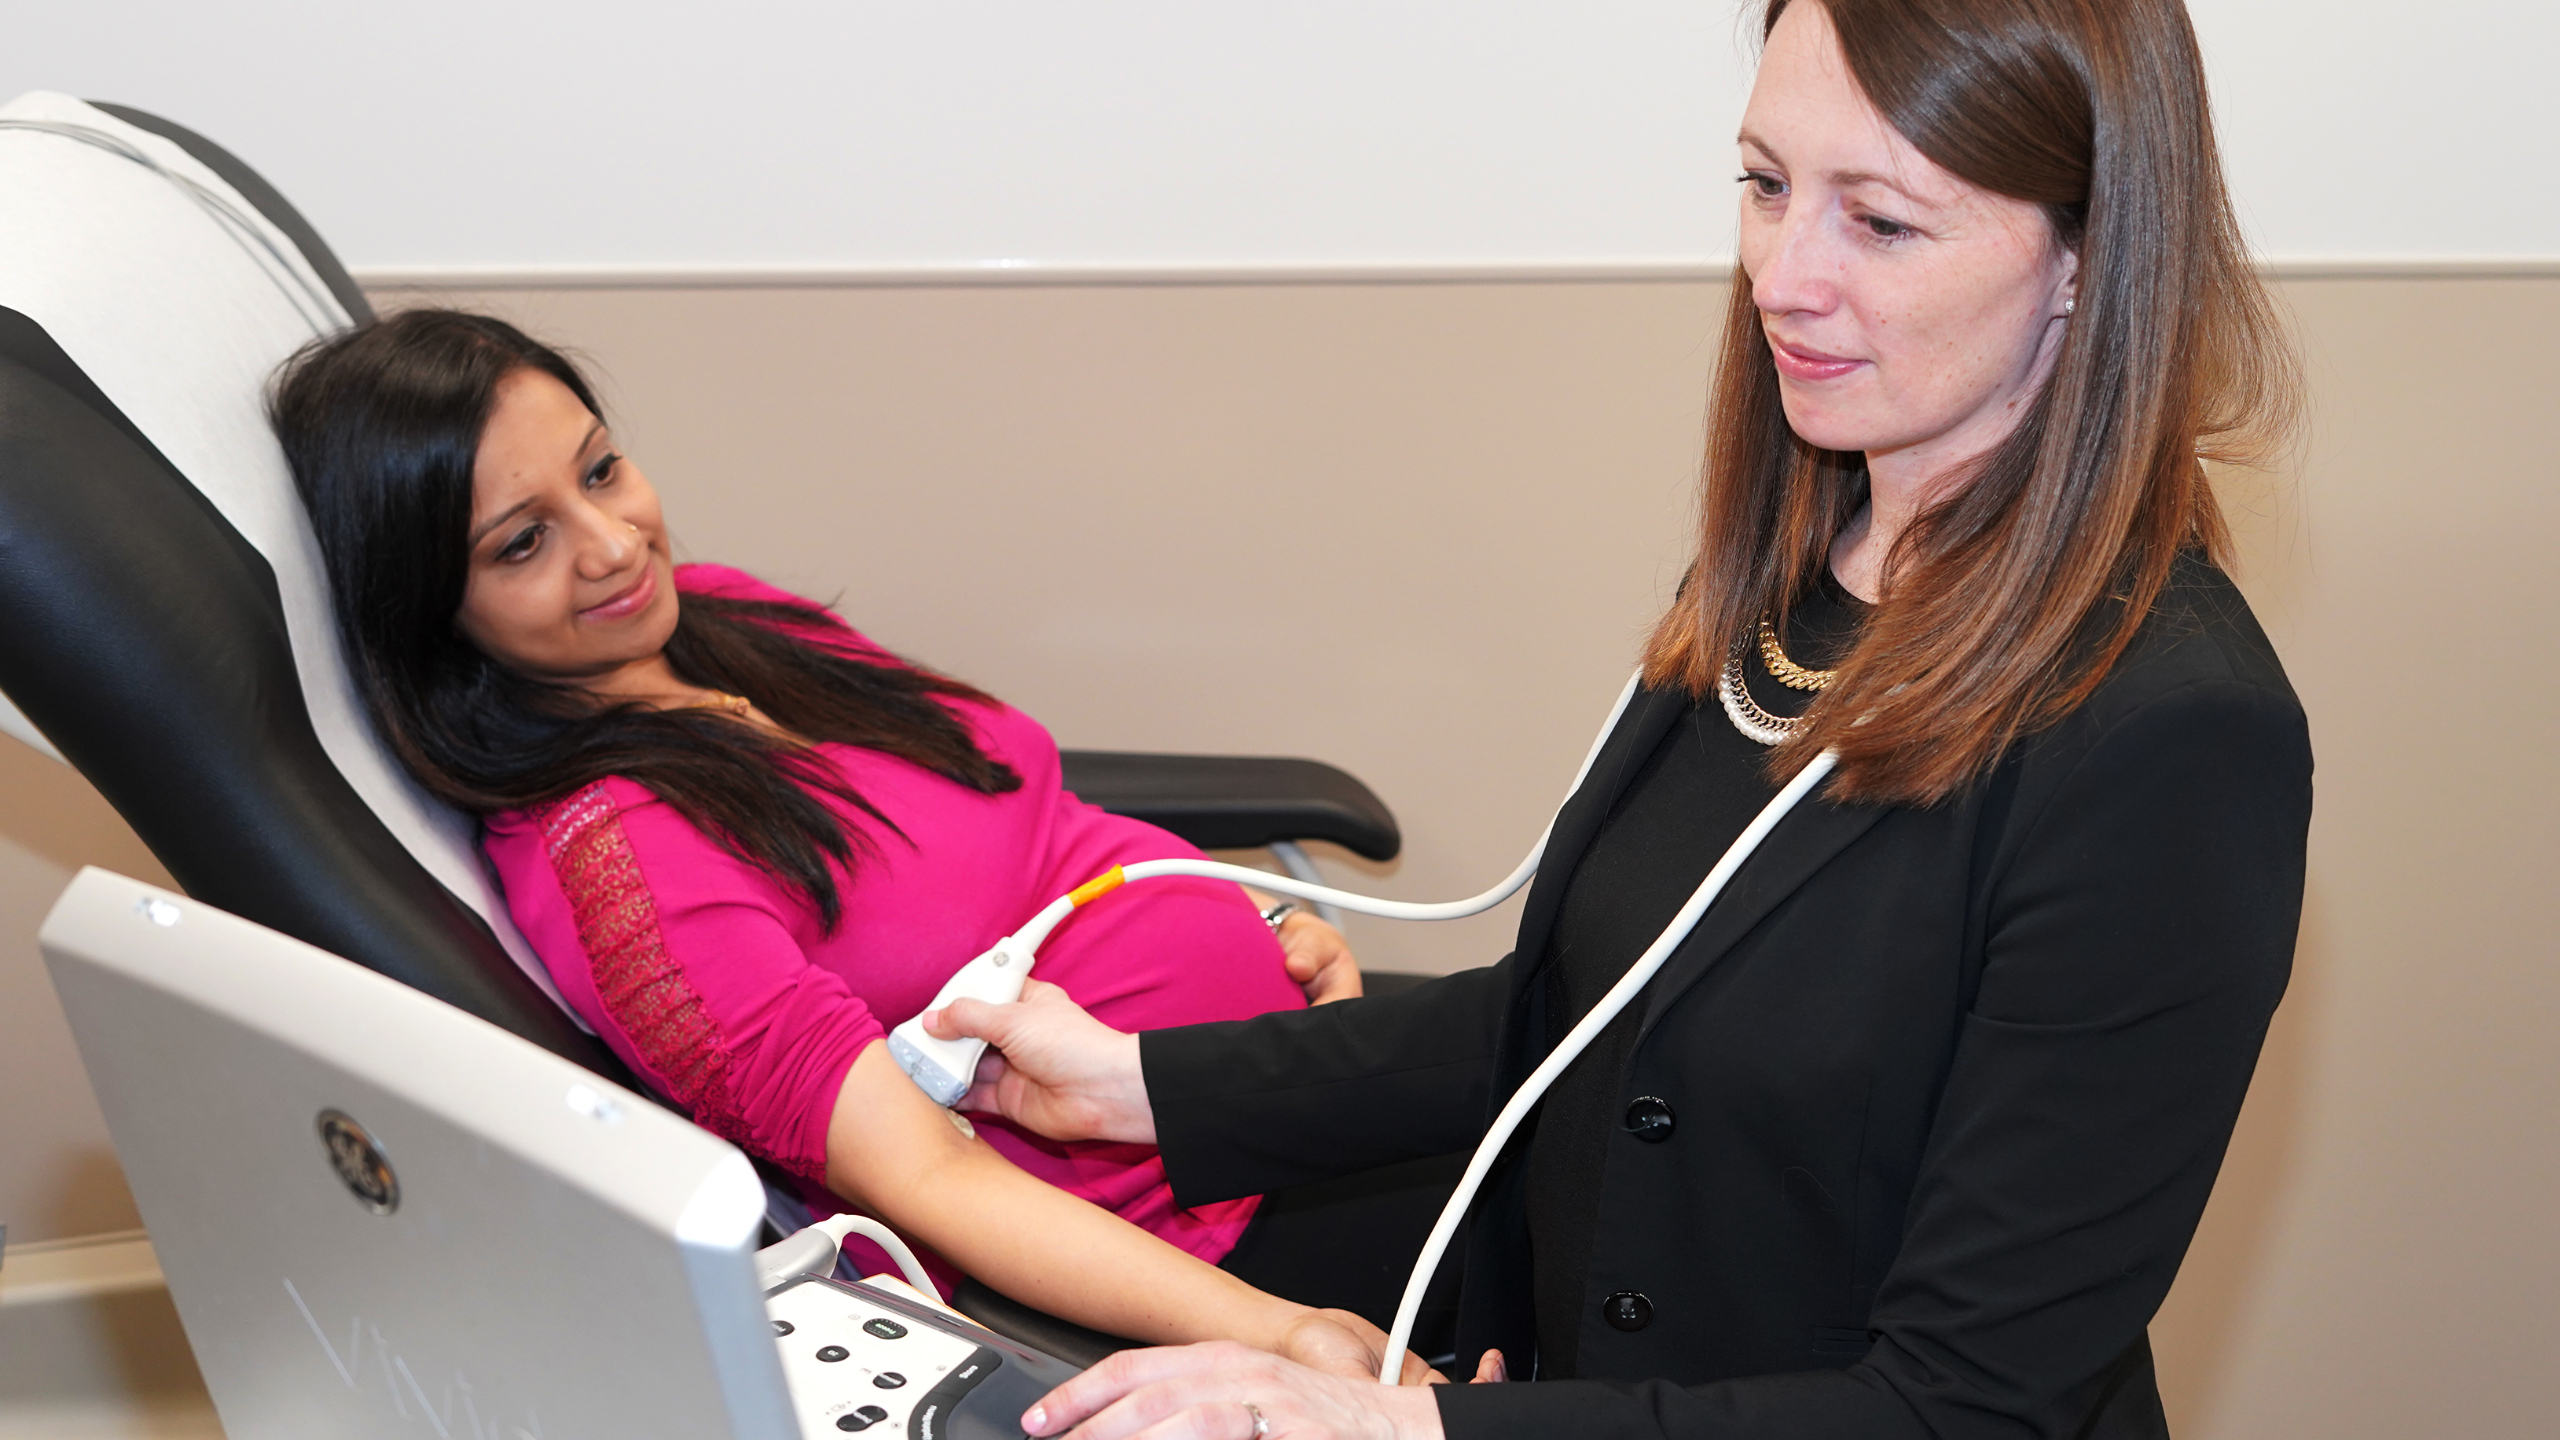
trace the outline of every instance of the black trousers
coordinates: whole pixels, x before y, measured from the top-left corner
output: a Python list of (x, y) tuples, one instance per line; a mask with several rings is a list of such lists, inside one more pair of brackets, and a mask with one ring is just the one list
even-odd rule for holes
[[(1462, 1175), (1468, 1156), (1455, 1153), (1268, 1194), (1220, 1268), (1265, 1291), (1302, 1304), (1351, 1311), (1387, 1329), (1429, 1232)], [(1462, 1226), (1427, 1290), (1410, 1347), (1445, 1370), (1455, 1341), (1459, 1264), (1466, 1234)]]

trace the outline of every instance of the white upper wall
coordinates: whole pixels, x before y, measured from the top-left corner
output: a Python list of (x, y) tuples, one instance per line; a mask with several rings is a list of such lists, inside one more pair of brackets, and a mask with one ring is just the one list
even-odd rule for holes
[[(275, 180), (357, 268), (906, 267), (1013, 261), (1086, 265), (1695, 264), (1731, 254), (1731, 143), (1752, 53), (1737, 0), (1301, 0), (1285, 5), (1209, 0), (796, 0), (447, 0), (435, 5), (262, 0), (88, 0), (15, 7), (0, 54), (0, 99), (38, 86), (137, 105), (208, 133)], [(2559, 99), (2560, 8), (2541, 0), (2458, 0), (2421, 9), (2379, 0), (2191, 0), (2208, 54), (2231, 175), (2255, 244), (2274, 259), (2560, 258)]]

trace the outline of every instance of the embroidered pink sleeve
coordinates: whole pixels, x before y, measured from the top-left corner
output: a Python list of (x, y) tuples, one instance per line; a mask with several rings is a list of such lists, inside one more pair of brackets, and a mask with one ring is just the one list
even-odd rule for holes
[(882, 1028), (836, 976), (811, 966), (790, 930), (787, 908), (768, 878), (715, 845), (654, 799), (626, 811), (607, 781), (529, 812), (588, 963), (602, 1031), (610, 1043), (705, 1128), (808, 1179), (824, 1182), (826, 1125), (845, 1070)]

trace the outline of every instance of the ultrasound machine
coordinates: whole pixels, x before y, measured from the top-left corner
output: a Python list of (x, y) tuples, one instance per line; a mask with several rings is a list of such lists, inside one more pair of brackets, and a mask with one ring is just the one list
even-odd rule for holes
[(831, 1277), (837, 1242), (757, 1250), (767, 1197), (743, 1153), (636, 1094), (397, 982), (199, 902), (93, 867), (70, 885), (42, 929), (41, 947), (208, 1388), (232, 1436), (434, 1435), (445, 1440), (566, 1440), (582, 1436), (811, 1437), (874, 1430), (915, 1440), (1019, 1437), (1021, 1412), (1076, 1368), (979, 1326), (893, 1278), (847, 1283)]

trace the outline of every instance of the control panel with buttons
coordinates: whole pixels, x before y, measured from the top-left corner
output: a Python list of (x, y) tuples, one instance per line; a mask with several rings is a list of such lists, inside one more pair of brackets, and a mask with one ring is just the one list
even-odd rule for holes
[(767, 1310), (804, 1440), (866, 1432), (875, 1440), (1020, 1440), (1019, 1416), (1034, 1400), (1077, 1372), (1073, 1367), (942, 1312), (867, 1286), (808, 1276), (767, 1295)]

